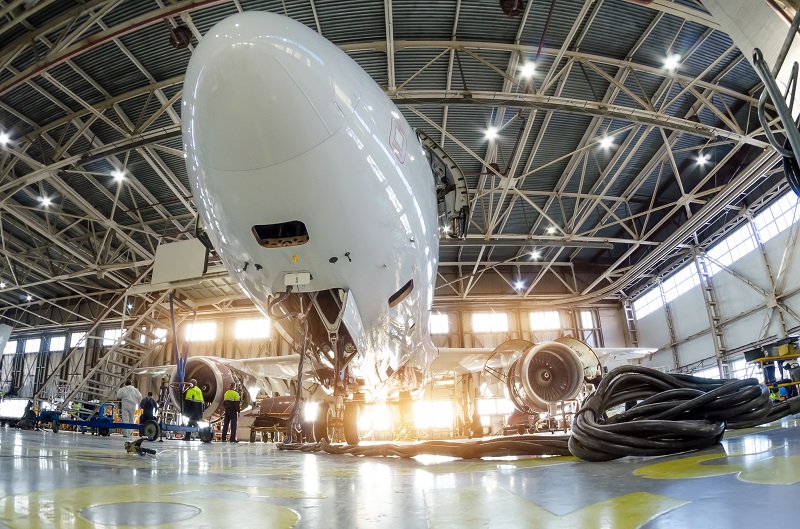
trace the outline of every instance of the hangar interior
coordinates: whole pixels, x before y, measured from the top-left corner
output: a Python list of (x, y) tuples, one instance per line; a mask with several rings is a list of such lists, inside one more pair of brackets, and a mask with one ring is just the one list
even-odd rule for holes
[[(164, 441), (155, 457), (126, 455), (118, 429), (85, 428), (0, 429), (0, 527), (141, 525), (248, 522), (254, 512), (276, 527), (377, 526), (680, 527), (699, 521), (716, 528), (758, 523), (768, 495), (775, 523), (789, 523), (800, 476), (795, 456), (800, 438), (791, 419), (752, 430), (730, 430), (721, 444), (698, 454), (654, 460), (637, 456), (613, 463), (582, 463), (572, 456), (478, 460), (363, 458), (278, 451), (286, 422), (257, 423), (260, 398), (286, 404), (300, 393), (312, 415), (333, 391), (318, 373), (302, 381), (255, 372), (242, 360), (291, 358), (305, 347), (302, 325), (265, 316), (207, 240), (190, 178), (182, 130), (183, 85), (190, 59), (215, 25), (237, 13), (258, 11), (281, 14), (313, 30), (351, 57), (395, 104), (408, 124), (439, 145), (463, 177), (466, 201), (457, 220), (439, 219), (438, 261), (428, 330), (437, 349), (492, 350), (516, 339), (540, 345), (567, 336), (612, 353), (598, 374), (626, 364), (712, 379), (753, 378), (774, 387), (776, 399), (796, 397), (800, 374), (800, 277), (797, 252), (800, 211), (785, 158), (767, 137), (789, 138), (773, 99), (758, 107), (765, 89), (752, 54), (758, 47), (774, 74), (783, 97), (794, 99), (790, 79), (800, 48), (794, 41), (778, 59), (798, 8), (796, 0), (347, 0), (8, 0), (0, 3), (0, 317), (8, 330), (0, 361), (0, 387), (7, 410), (33, 400), (39, 412), (53, 409), (85, 419), (107, 402), (120, 423), (118, 390), (128, 378), (145, 396), (173, 378), (177, 355), (218, 359), (189, 367), (188, 374), (217, 376), (211, 390), (220, 405), (230, 364), (262, 380), (239, 419), (239, 446)], [(468, 371), (463, 365), (419, 378), (412, 403), (369, 395), (359, 407), (358, 436), (366, 443), (503, 437), (519, 433), (567, 434), (579, 403), (592, 389), (517, 421), (507, 378), (487, 360)], [(182, 412), (166, 401), (161, 411), (178, 423)], [(325, 339), (309, 346), (322, 351)]]

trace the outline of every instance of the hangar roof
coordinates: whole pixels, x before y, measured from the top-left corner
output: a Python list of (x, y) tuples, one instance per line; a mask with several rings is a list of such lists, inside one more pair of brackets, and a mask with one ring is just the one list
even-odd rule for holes
[[(0, 11), (0, 126), (12, 138), (0, 156), (0, 280), (0, 315), (21, 329), (40, 329), (62, 324), (85, 325), (134, 282), (146, 280), (157, 244), (193, 236), (195, 211), (182, 155), (180, 112), (182, 79), (194, 46), (177, 50), (168, 43), (172, 26), (190, 28), (194, 45), (218, 21), (241, 10), (268, 10), (297, 19), (341, 47), (398, 103), (409, 122), (438, 140), (467, 176), (472, 209), (466, 241), (443, 240), (437, 303), (484, 301), (559, 304), (589, 303), (627, 296), (761, 198), (772, 196), (785, 185), (758, 125), (755, 108), (760, 82), (748, 61), (696, 0), (658, 0), (646, 7), (622, 0), (530, 0), (518, 16), (506, 16), (494, 0), (281, 0), (88, 0), (78, 3), (55, 0), (10, 1)], [(186, 291), (188, 297), (220, 299), (214, 306), (224, 310), (242, 293), (225, 277)], [(535, 73), (530, 80), (521, 77), (521, 66), (535, 61)], [(111, 174), (122, 169), (127, 177), (121, 184)], [(485, 136), (490, 126), (500, 131), (493, 141)], [(481, 286), (493, 277), (494, 291)], [(674, 55), (674, 69), (664, 65)]]

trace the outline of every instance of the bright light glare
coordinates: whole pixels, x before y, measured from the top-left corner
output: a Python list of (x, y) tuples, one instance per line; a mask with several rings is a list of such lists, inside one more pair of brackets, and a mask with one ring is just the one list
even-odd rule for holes
[(705, 166), (704, 165), (711, 160), (711, 155), (707, 153), (699, 153), (696, 159), (696, 163), (701, 166)]
[(319, 402), (307, 402), (304, 404), (303, 413), (304, 421), (311, 422), (316, 421), (319, 406)]
[(554, 226), (549, 226), (546, 231), (548, 235), (549, 234), (555, 234), (557, 230), (558, 229)]
[(5, 282), (0, 282), (0, 288), (5, 288), (6, 285)]
[(498, 129), (495, 127), (489, 127), (486, 132), (486, 137), (487, 139), (492, 140), (496, 138), (498, 134)]
[(516, 281), (514, 286), (516, 290), (522, 290), (525, 286), (524, 282), (520, 281)]
[(1, 134), (0, 132), (0, 144), (5, 145), (9, 144), (10, 139), (10, 135), (6, 132), (2, 132)]
[(39, 201), (41, 202), (44, 207), (49, 207), (52, 203), (52, 199), (48, 197), (44, 196), (43, 197), (39, 197)]
[(681, 58), (680, 54), (672, 54), (665, 59), (664, 64), (664, 68), (671, 71), (676, 69), (679, 65)]
[(413, 402), (414, 418), (414, 426), (419, 429), (436, 428), (451, 428), (453, 420), (453, 406), (451, 401), (447, 400), (435, 401), (426, 400)]
[(129, 310), (133, 308), (133, 304), (129, 303), (127, 305), (127, 309), (129, 309)]
[(6, 399), (0, 403), (0, 416), (11, 419), (21, 419), (25, 413), (25, 409), (27, 405), (28, 399)]
[(111, 176), (115, 178), (117, 180), (122, 180), (124, 177), (124, 173), (123, 171), (115, 170), (113, 172), (112, 170)]
[(541, 258), (541, 252), (537, 250), (533, 250), (530, 255), (533, 260), (537, 260)]
[(520, 73), (523, 78), (529, 78), (533, 76), (535, 72), (535, 63), (531, 62), (526, 62), (521, 68)]
[(612, 136), (605, 136), (600, 140), (600, 145), (602, 148), (607, 150), (613, 146), (613, 141), (614, 137)]
[(26, 299), (29, 302), (33, 300), (31, 299), (33, 299), (31, 295), (28, 295), (27, 294)]

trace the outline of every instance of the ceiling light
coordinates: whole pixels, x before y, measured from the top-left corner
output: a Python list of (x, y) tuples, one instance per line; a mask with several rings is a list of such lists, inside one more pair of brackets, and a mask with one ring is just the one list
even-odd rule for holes
[(133, 308), (133, 304), (129, 303), (127, 305), (127, 309), (129, 309), (129, 310)]
[(10, 135), (6, 132), (0, 132), (0, 144), (5, 145), (9, 144), (10, 139)]
[(0, 282), (0, 289), (5, 288), (6, 285), (5, 282)]
[(701, 166), (703, 166), (708, 162), (710, 161), (711, 157), (711, 155), (707, 153), (701, 153), (703, 152), (699, 153), (696, 159), (696, 163)]
[(535, 62), (527, 62), (521, 67), (520, 72), (521, 76), (526, 79), (530, 78), (534, 75), (535, 71)]
[(518, 290), (522, 290), (525, 286), (524, 282), (520, 281), (516, 281), (515, 284), (515, 289)]
[(548, 227), (546, 231), (547, 234), (552, 234), (556, 233), (557, 229), (556, 227), (551, 225), (551, 226)]
[(489, 127), (486, 132), (486, 137), (487, 139), (492, 140), (496, 138), (498, 134), (498, 129), (495, 127)]
[(117, 180), (122, 180), (124, 177), (124, 172), (119, 170), (113, 170), (111, 174), (112, 177)]
[(664, 64), (664, 68), (670, 71), (676, 70), (680, 63), (681, 57), (679, 54), (672, 54), (665, 59)]
[(537, 250), (533, 250), (530, 255), (533, 260), (537, 260), (541, 258), (541, 252)]
[(600, 145), (603, 149), (608, 150), (609, 148), (613, 146), (613, 142), (614, 138), (613, 136), (604, 136), (600, 141)]
[(52, 199), (46, 196), (42, 196), (44, 197), (39, 197), (39, 200), (44, 207), (49, 207), (52, 203)]
[(32, 299), (33, 299), (31, 295), (27, 295), (26, 298), (28, 302), (32, 301)]

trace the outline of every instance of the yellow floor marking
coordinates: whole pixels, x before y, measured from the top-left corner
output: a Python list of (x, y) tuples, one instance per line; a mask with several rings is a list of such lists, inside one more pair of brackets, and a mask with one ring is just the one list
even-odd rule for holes
[[(209, 498), (200, 496), (192, 497), (187, 491), (208, 491), (209, 485), (120, 485), (122, 486), (90, 487), (36, 492), (0, 498), (0, 521), (14, 529), (40, 529), (56, 527), (67, 527), (79, 529), (103, 528), (108, 526), (91, 522), (81, 517), (79, 513), (85, 508), (98, 505), (133, 502), (172, 503), (178, 502), (200, 508), (200, 514), (188, 520), (158, 525), (163, 529), (191, 527), (249, 527), (257, 519), (259, 526), (280, 529), (290, 529), (296, 526), (300, 518), (296, 512), (288, 508), (260, 501)], [(281, 489), (222, 485), (215, 485), (212, 489), (247, 493), (252, 498), (275, 497), (297, 497), (274, 494)], [(113, 526), (121, 529), (136, 526)]]
[(503, 488), (468, 487), (464, 488), (425, 490), (425, 499), (428, 522), (431, 529), (451, 529), (456, 519), (458, 527), (467, 529), (478, 528), (493, 528), (524, 527), (540, 529), (608, 529), (636, 529), (656, 517), (690, 502), (643, 492), (633, 493), (585, 507), (563, 516), (558, 516)]
[(750, 463), (745, 463), (744, 469), (738, 476), (741, 481), (759, 484), (782, 485), (790, 485), (800, 482), (800, 456), (779, 456)]
[[(702, 478), (736, 474), (738, 479), (745, 482), (760, 484), (781, 485), (789, 485), (800, 482), (800, 456), (770, 456), (756, 459), (748, 455), (730, 456), (715, 454), (708, 454), (668, 461), (640, 468), (634, 471), (635, 475), (653, 479), (664, 479), (669, 480)], [(708, 461), (720, 460), (735, 457), (742, 462), (720, 464), (701, 464)]]
[(743, 465), (700, 465), (706, 461), (711, 461), (725, 458), (729, 456), (722, 454), (705, 454), (707, 455), (694, 456), (676, 460), (671, 460), (640, 468), (634, 471), (634, 475), (655, 479), (688, 479), (710, 477), (736, 473), (744, 469)]

